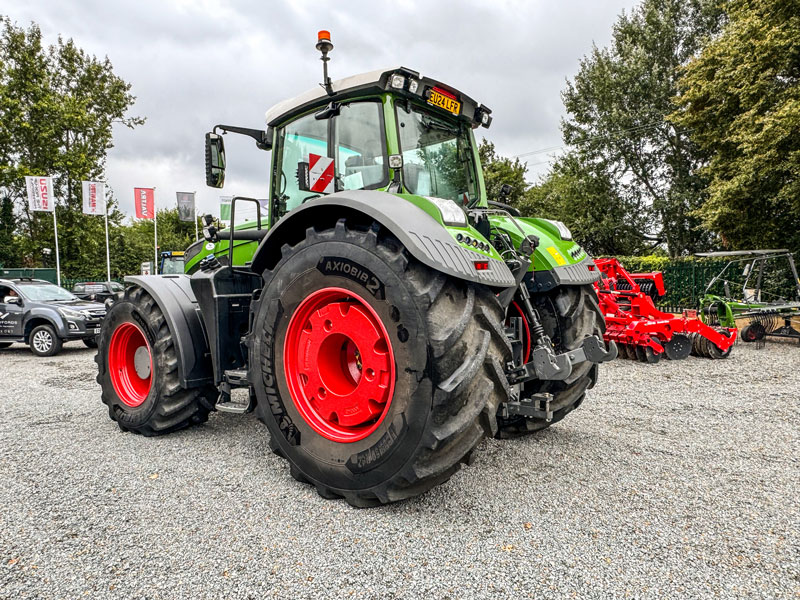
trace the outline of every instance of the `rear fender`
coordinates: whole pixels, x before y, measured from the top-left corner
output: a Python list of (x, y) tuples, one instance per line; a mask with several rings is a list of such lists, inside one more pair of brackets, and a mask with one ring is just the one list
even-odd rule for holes
[(151, 295), (163, 313), (173, 337), (178, 357), (178, 373), (181, 386), (188, 389), (214, 383), (211, 360), (202, 315), (190, 283), (190, 276), (178, 274), (173, 275), (129, 276), (124, 279), (126, 283), (138, 285)]
[[(474, 252), (459, 245), (445, 227), (424, 210), (408, 201), (386, 192), (367, 190), (352, 190), (317, 198), (293, 210), (279, 221), (269, 232), (260, 245), (253, 258), (252, 269), (257, 273), (273, 268), (281, 258), (281, 249), (284, 244), (294, 245), (303, 240), (307, 227), (332, 228), (341, 217), (368, 227), (376, 221), (398, 238), (412, 256), (427, 266), (456, 278), (497, 288), (504, 288), (514, 285), (514, 277), (503, 261)], [(488, 263), (488, 269), (478, 271), (473, 263), (477, 260)]]

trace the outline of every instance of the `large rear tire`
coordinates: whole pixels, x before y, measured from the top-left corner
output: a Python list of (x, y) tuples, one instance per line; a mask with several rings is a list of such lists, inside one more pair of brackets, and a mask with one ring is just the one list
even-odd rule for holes
[(98, 365), (97, 382), (101, 385), (103, 403), (107, 405), (110, 418), (118, 423), (120, 429), (148, 436), (164, 434), (206, 421), (213, 407), (217, 392), (213, 385), (184, 390), (178, 379), (178, 349), (162, 311), (151, 295), (139, 286), (132, 286), (126, 289), (124, 297), (112, 305), (102, 324), (95, 361)]
[(342, 497), (353, 506), (370, 506), (413, 497), (450, 478), (483, 437), (497, 432), (496, 412), (500, 403), (508, 400), (508, 386), (503, 370), (511, 350), (502, 328), (503, 311), (491, 290), (443, 275), (411, 258), (399, 241), (375, 224), (368, 228), (350, 229), (342, 218), (332, 230), (307, 229), (305, 239), (293, 247), (283, 246), (281, 258), (272, 270), (264, 273), (265, 285), (256, 310), (250, 345), (251, 382), (256, 391), (258, 416), (268, 427), (274, 452), (288, 461), (293, 478), (313, 485), (324, 498)]
[[(554, 343), (556, 352), (560, 353), (578, 348), (586, 337), (594, 335), (603, 340), (605, 321), (600, 310), (596, 293), (591, 285), (581, 286), (562, 286), (549, 293), (532, 295), (532, 300), (540, 315), (545, 331)], [(499, 438), (514, 437), (542, 430), (558, 422), (583, 402), (587, 390), (594, 386), (598, 377), (598, 365), (587, 361), (576, 365), (568, 378), (563, 381), (547, 381), (535, 380), (524, 383), (522, 397), (535, 393), (547, 392), (553, 395), (551, 406), (553, 417), (549, 422), (541, 418), (534, 419), (521, 417), (506, 419), (500, 418)]]

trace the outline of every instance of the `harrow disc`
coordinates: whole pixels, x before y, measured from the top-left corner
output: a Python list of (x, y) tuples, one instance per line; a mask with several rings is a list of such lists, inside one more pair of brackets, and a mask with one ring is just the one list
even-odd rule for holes
[(632, 344), (626, 344), (626, 348), (627, 358), (631, 360), (638, 360), (637, 352), (636, 349), (636, 345)]
[(687, 335), (681, 334), (674, 334), (671, 340), (662, 343), (665, 351), (664, 353), (666, 357), (671, 360), (682, 360), (687, 358), (692, 352), (692, 341)]
[(659, 362), (661, 358), (661, 353), (656, 353), (651, 347), (647, 346), (648, 347), (644, 347), (644, 351), (645, 361), (650, 364), (655, 364)]
[(691, 354), (695, 356), (705, 356), (701, 348), (700, 344), (700, 340), (705, 339), (693, 332), (689, 334), (691, 342)]
[[(728, 357), (732, 351), (733, 345), (729, 346), (726, 350), (722, 350), (709, 340), (706, 340), (707, 344), (708, 352), (707, 357), (713, 359), (723, 359)], [(721, 330), (721, 333), (728, 337), (732, 336), (730, 332), (726, 330)]]

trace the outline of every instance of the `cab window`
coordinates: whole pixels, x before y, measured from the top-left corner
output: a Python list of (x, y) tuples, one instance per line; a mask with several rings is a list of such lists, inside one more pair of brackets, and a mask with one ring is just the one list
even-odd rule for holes
[(274, 186), (275, 209), (274, 214), (279, 217), (320, 194), (299, 189), (297, 174), (298, 162), (309, 162), (309, 153), (335, 159), (335, 191), (363, 189), (376, 189), (388, 185), (388, 174), (385, 138), (381, 103), (376, 101), (343, 103), (338, 116), (324, 120), (316, 120), (313, 114), (303, 117), (282, 128), (278, 135), (278, 161)]
[(384, 130), (382, 122), (381, 105), (377, 102), (358, 102), (342, 105), (340, 113), (334, 120), (335, 167), (337, 178), (337, 190), (375, 189), (388, 185), (388, 173), (384, 139)]
[(300, 205), (304, 199), (315, 196), (314, 192), (299, 190), (297, 175), (298, 162), (307, 162), (310, 153), (328, 157), (328, 120), (315, 120), (313, 113), (295, 121), (280, 130), (279, 137), (279, 177), (275, 178), (276, 217), (279, 217)]

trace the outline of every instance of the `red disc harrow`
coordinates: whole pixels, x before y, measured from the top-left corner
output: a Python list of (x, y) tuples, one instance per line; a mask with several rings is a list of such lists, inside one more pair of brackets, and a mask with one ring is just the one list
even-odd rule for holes
[(604, 337), (606, 341), (614, 340), (619, 348), (619, 356), (651, 363), (657, 363), (663, 356), (675, 360), (686, 359), (690, 354), (715, 359), (726, 358), (730, 353), (737, 334), (737, 329), (712, 327), (695, 318), (696, 311), (684, 311), (682, 317), (662, 312), (656, 308), (654, 301), (666, 293), (661, 272), (629, 274), (616, 258), (595, 259), (596, 265), (603, 274), (603, 278), (595, 284), (601, 310), (605, 316), (607, 328)]

